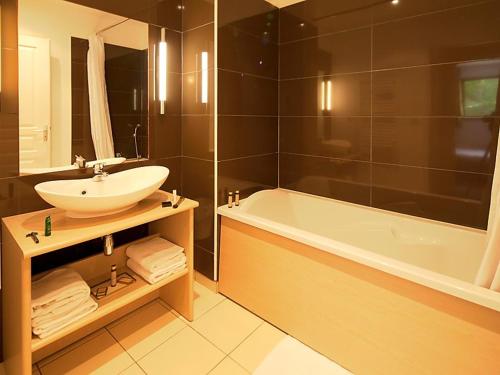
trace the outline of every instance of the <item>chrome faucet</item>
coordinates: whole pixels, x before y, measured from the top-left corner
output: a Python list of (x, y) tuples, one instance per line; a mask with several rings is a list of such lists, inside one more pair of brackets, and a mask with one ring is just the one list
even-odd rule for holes
[(96, 163), (94, 166), (94, 174), (93, 181), (101, 181), (106, 177), (110, 174), (108, 173), (103, 170), (104, 166), (104, 164), (102, 163)]
[(79, 155), (75, 155), (75, 161), (74, 165), (75, 165), (80, 169), (84, 169), (86, 166), (86, 160), (83, 156)]

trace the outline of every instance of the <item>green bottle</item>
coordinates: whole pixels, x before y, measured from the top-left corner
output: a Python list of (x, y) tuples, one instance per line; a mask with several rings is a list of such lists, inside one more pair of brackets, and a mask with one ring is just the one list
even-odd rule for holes
[(45, 235), (46, 237), (51, 236), (51, 216), (47, 216), (45, 219)]

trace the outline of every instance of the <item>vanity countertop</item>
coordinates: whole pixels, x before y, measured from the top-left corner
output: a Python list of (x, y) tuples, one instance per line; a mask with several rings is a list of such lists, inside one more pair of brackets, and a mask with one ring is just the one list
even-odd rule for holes
[[(17, 243), (25, 258), (30, 258), (119, 231), (184, 212), (199, 206), (198, 202), (186, 198), (178, 208), (174, 209), (172, 207), (162, 208), (161, 202), (171, 199), (171, 194), (161, 191), (157, 192), (140, 202), (134, 207), (126, 211), (112, 215), (100, 217), (81, 219), (68, 218), (64, 211), (56, 208), (49, 209), (8, 217), (2, 219), (2, 229), (8, 231)], [(49, 238), (44, 236), (44, 228), (45, 218), (50, 215), (52, 222), (52, 234)], [(37, 244), (30, 238), (26, 238), (26, 234), (32, 232), (38, 232), (39, 243)]]

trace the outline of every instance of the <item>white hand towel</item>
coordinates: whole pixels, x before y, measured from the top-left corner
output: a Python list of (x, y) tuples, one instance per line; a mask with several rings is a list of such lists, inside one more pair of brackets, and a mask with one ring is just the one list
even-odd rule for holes
[(34, 328), (33, 329), (33, 333), (38, 336), (42, 339), (47, 337), (51, 335), (88, 315), (94, 311), (98, 308), (98, 305), (90, 296), (85, 302), (81, 304), (79, 308), (75, 309), (72, 313), (66, 315), (64, 319), (60, 319), (50, 324)]
[(52, 309), (62, 306), (73, 301), (82, 300), (90, 295), (90, 288), (76, 271), (66, 268), (62, 268), (51, 272), (40, 279), (32, 283), (32, 299), (31, 303), (32, 311), (32, 318), (41, 314), (46, 313)]
[(148, 271), (135, 261), (130, 258), (127, 262), (127, 266), (133, 271), (139, 275), (152, 285), (163, 279), (167, 277), (175, 272), (185, 268), (186, 266), (186, 259), (185, 255), (177, 257), (175, 262), (171, 262), (168, 266), (161, 268), (160, 270), (153, 273)]
[(158, 269), (161, 268), (164, 263), (182, 253), (185, 249), (171, 242), (160, 237), (156, 237), (150, 240), (131, 245), (126, 250), (126, 255), (144, 268), (150, 272), (154, 272)]
[(89, 297), (88, 295), (87, 297), (73, 301), (67, 303), (61, 306), (55, 308), (45, 309), (49, 311), (44, 311), (36, 310), (39, 311), (41, 312), (36, 317), (32, 317), (32, 327), (40, 326), (51, 322), (70, 313), (71, 313), (81, 305), (86, 302)]

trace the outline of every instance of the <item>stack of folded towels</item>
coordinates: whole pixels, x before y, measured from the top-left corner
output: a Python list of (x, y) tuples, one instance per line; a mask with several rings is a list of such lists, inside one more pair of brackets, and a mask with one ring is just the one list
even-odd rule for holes
[(126, 254), (129, 258), (126, 265), (133, 271), (139, 275), (151, 284), (155, 283), (177, 271), (185, 269), (186, 265), (186, 257), (183, 248), (160, 237), (156, 237), (149, 240), (130, 245), (126, 250)]
[(32, 332), (41, 338), (44, 338), (79, 320), (97, 309), (98, 305), (90, 295), (90, 288), (77, 272), (71, 269), (65, 268), (61, 268), (56, 270), (33, 282), (32, 287), (31, 313), (32, 319)]

